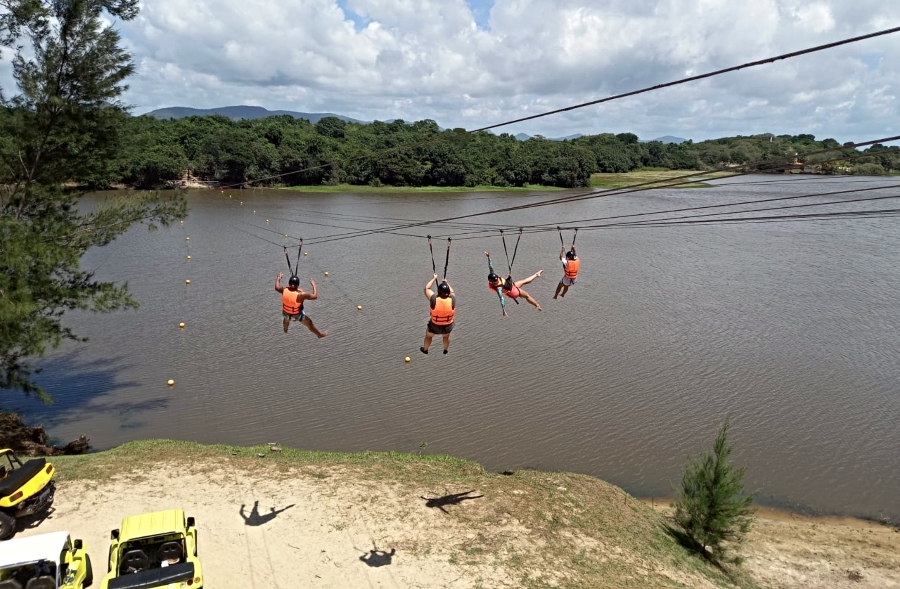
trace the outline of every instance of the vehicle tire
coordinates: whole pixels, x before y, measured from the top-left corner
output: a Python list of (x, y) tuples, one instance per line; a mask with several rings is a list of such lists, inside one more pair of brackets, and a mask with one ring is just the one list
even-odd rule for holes
[(194, 549), (194, 556), (197, 557), (198, 551), (198, 532), (195, 528), (194, 533), (194, 538), (195, 542)]
[(8, 539), (14, 535), (16, 527), (16, 520), (13, 515), (0, 511), (0, 541)]
[(89, 555), (85, 555), (86, 561), (86, 575), (84, 580), (83, 587), (89, 587), (93, 582), (93, 574), (91, 562)]

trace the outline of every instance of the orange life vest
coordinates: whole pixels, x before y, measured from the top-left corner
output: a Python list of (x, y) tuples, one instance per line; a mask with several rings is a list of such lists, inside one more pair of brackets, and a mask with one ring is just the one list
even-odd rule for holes
[(301, 291), (298, 290), (292, 291), (285, 287), (282, 293), (282, 304), (284, 313), (291, 315), (297, 315), (303, 311), (303, 304), (297, 302), (297, 297)]
[(455, 312), (453, 308), (453, 302), (451, 297), (442, 298), (436, 295), (434, 307), (431, 311), (431, 322), (437, 326), (443, 326), (453, 323)]
[(564, 269), (565, 278), (572, 279), (576, 278), (579, 269), (580, 263), (580, 259), (569, 259)]

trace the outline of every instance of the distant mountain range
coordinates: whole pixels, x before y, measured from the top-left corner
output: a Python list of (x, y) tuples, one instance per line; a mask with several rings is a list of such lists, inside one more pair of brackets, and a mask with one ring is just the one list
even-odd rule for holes
[[(199, 109), (188, 107), (171, 107), (154, 110), (144, 114), (159, 119), (178, 119), (191, 116), (203, 116), (222, 115), (234, 120), (245, 119), (259, 119), (272, 116), (289, 115), (295, 118), (307, 119), (313, 124), (326, 117), (336, 117), (347, 122), (367, 124), (372, 121), (364, 121), (332, 113), (311, 113), (282, 110), (271, 111), (263, 107), (257, 106), (238, 105), (213, 108), (209, 109)], [(653, 141), (659, 141), (665, 143), (683, 143), (685, 139), (669, 135), (649, 140), (642, 140), (642, 142)], [(555, 141), (570, 140), (582, 137), (584, 135), (580, 133), (558, 138), (549, 138)], [(519, 133), (514, 136), (522, 142), (532, 137), (524, 133)], [(392, 122), (394, 118), (383, 122)]]
[(326, 117), (336, 117), (347, 122), (362, 123), (368, 122), (332, 113), (310, 113), (280, 110), (271, 111), (262, 107), (256, 106), (239, 105), (233, 106), (218, 107), (209, 109), (199, 109), (188, 107), (172, 107), (153, 110), (144, 114), (160, 119), (178, 119), (191, 116), (204, 116), (221, 115), (235, 120), (242, 119), (258, 119), (273, 116), (288, 115), (298, 118), (307, 119), (313, 124)]
[(641, 142), (658, 141), (664, 143), (674, 143), (678, 144), (682, 143), (686, 141), (686, 139), (674, 136), (667, 135), (650, 140), (641, 140)]

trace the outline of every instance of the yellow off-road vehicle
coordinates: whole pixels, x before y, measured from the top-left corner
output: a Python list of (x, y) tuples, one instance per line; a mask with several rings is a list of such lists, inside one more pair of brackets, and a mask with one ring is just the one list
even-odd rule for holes
[(112, 531), (108, 565), (110, 570), (101, 583), (101, 589), (197, 588), (202, 587), (203, 580), (200, 562), (197, 556), (197, 531), (194, 518), (185, 516), (181, 508), (128, 517), (123, 520), (120, 528)]
[(54, 493), (54, 485), (52, 480), (55, 470), (53, 465), (47, 462), (45, 458), (37, 458), (29, 460), (23, 464), (12, 449), (0, 449), (0, 540), (5, 540), (15, 533), (16, 519), (42, 511), (48, 508), (52, 502)]
[(68, 532), (61, 531), (14, 539), (4, 543), (0, 549), (0, 589), (82, 589), (94, 582), (90, 559), (82, 540), (77, 539), (73, 542)]

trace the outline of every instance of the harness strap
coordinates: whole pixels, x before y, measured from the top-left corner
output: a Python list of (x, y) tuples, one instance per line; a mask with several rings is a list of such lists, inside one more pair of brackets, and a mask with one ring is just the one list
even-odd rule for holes
[(433, 272), (436, 276), (436, 267), (433, 253), (432, 242), (432, 237), (433, 236), (429, 235), (427, 236), (429, 249), (431, 254), (431, 258), (433, 270)]
[[(448, 242), (447, 246), (445, 262), (443, 277), (443, 281), (446, 281), (448, 265), (449, 263), (449, 257), (451, 242), (451, 238), (448, 238)], [(432, 262), (433, 260), (433, 254), (432, 256)]]

